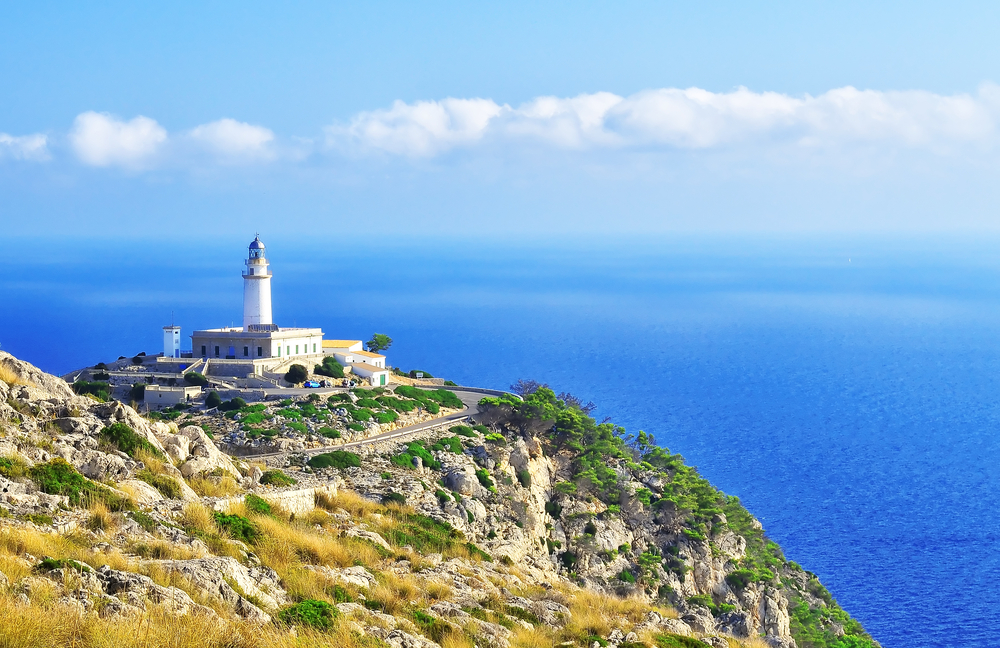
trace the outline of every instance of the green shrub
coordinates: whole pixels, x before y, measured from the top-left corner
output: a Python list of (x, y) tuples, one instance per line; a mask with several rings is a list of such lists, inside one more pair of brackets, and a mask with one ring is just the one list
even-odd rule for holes
[(310, 627), (321, 631), (330, 629), (334, 624), (339, 614), (336, 607), (326, 602), (312, 599), (306, 599), (280, 611), (277, 616), (278, 621), (288, 626), (299, 625)]
[(295, 420), (299, 420), (302, 418), (302, 414), (300, 410), (286, 407), (276, 411), (276, 414), (284, 418)]
[(158, 529), (159, 524), (153, 517), (146, 513), (141, 511), (134, 511), (130, 515), (137, 524), (146, 531), (152, 533)]
[(234, 514), (227, 514), (219, 512), (214, 512), (213, 517), (216, 524), (219, 528), (227, 533), (234, 539), (250, 544), (259, 537), (259, 532), (250, 520), (241, 516)]
[(395, 456), (390, 459), (393, 464), (411, 469), (415, 468), (413, 461), (413, 457), (419, 457), (422, 461), (424, 466), (437, 470), (440, 469), (440, 463), (436, 461), (427, 449), (419, 442), (419, 441), (415, 441), (408, 444), (405, 452)]
[(165, 475), (159, 475), (154, 473), (148, 469), (144, 469), (136, 473), (136, 477), (157, 489), (163, 496), (169, 499), (180, 499), (182, 496), (182, 490), (181, 486), (175, 479)]
[(316, 433), (326, 438), (332, 439), (336, 439), (341, 437), (341, 433), (337, 430), (329, 427), (324, 426), (315, 431)]
[(79, 395), (89, 395), (93, 396), (102, 402), (110, 401), (110, 388), (108, 382), (99, 382), (77, 381), (72, 385), (73, 391)]
[(562, 509), (561, 505), (554, 501), (549, 501), (545, 503), (544, 508), (545, 512), (555, 519), (559, 519)]
[(487, 470), (480, 468), (475, 471), (476, 476), (481, 485), (494, 493), (496, 490), (495, 485), (492, 479), (491, 479)]
[(297, 364), (292, 364), (284, 377), (285, 381), (291, 384), (298, 384), (308, 380), (308, 371), (303, 365)]
[(439, 439), (430, 449), (433, 451), (449, 451), (455, 454), (462, 454), (464, 450), (461, 440), (458, 436)]
[(439, 489), (435, 491), (435, 495), (441, 504), (443, 505), (448, 502), (452, 501), (451, 495), (445, 491)]
[(0, 476), (10, 479), (16, 479), (22, 477), (28, 473), (28, 465), (21, 459), (13, 457), (4, 457), (0, 456)]
[(630, 583), (635, 583), (636, 580), (633, 574), (627, 570), (622, 570), (618, 575), (618, 579), (623, 582)]
[[(135, 383), (131, 388), (129, 392), (129, 399), (133, 401), (140, 401), (144, 400), (144, 395), (146, 387), (146, 383)], [(108, 374), (103, 374), (106, 376)]]
[(302, 423), (294, 421), (291, 421), (285, 424), (287, 427), (300, 433), (304, 434), (308, 432), (308, 429), (306, 425)]
[(370, 421), (373, 417), (373, 413), (371, 410), (364, 408), (354, 410), (350, 414), (355, 421), (364, 422)]
[(353, 422), (347, 424), (347, 426), (350, 430), (357, 431), (361, 431), (365, 430), (365, 426), (359, 423)]
[(133, 510), (135, 505), (129, 499), (112, 491), (108, 488), (84, 477), (71, 465), (62, 458), (56, 457), (45, 463), (34, 465), (28, 471), (28, 475), (41, 491), (49, 494), (66, 496), (72, 506), (86, 505), (90, 499), (104, 502), (112, 511)]
[(382, 498), (383, 503), (395, 503), (403, 505), (406, 503), (406, 499), (404, 495), (393, 491), (388, 491)]
[(285, 486), (290, 486), (298, 483), (295, 479), (287, 475), (282, 471), (278, 469), (272, 469), (264, 472), (260, 479), (260, 483), (264, 485)]
[(458, 386), (455, 382), (450, 380), (446, 380), (444, 383), (445, 386), (457, 387)]
[(711, 648), (711, 646), (694, 638), (681, 635), (669, 634), (659, 634), (654, 637), (656, 648)]
[(457, 435), (469, 438), (475, 438), (478, 436), (474, 430), (470, 427), (466, 425), (458, 425), (451, 427), (449, 431)]
[(102, 429), (99, 434), (99, 439), (114, 446), (129, 456), (135, 458), (137, 451), (142, 450), (165, 461), (165, 456), (145, 438), (139, 435), (131, 428), (123, 423), (117, 422)]
[(243, 415), (240, 422), (244, 425), (257, 425), (262, 423), (267, 420), (268, 420), (272, 417), (262, 412), (254, 412)]
[(258, 496), (252, 493), (248, 493), (245, 497), (244, 502), (247, 509), (252, 512), (263, 515), (273, 515), (273, 511), (269, 502)]
[(315, 468), (326, 468), (331, 467), (343, 470), (350, 467), (360, 467), (361, 461), (359, 455), (346, 451), (333, 451), (312, 457), (307, 463), (308, 466)]
[(320, 375), (333, 378), (342, 379), (345, 377), (342, 364), (341, 366), (332, 355), (323, 358), (322, 364), (314, 365), (314, 373)]
[(214, 408), (219, 407), (222, 403), (222, 399), (216, 391), (211, 391), (207, 396), (205, 402), (205, 406), (208, 408)]
[(398, 415), (396, 412), (389, 410), (390, 411), (379, 412), (375, 414), (375, 418), (377, 422), (381, 424), (385, 424), (392, 423), (398, 420)]
[(207, 377), (200, 373), (192, 371), (184, 374), (184, 381), (188, 384), (194, 386), (199, 386), (203, 387), (209, 384)]
[(381, 405), (378, 401), (372, 398), (359, 398), (359, 400), (354, 404), (358, 407), (362, 408), (366, 408), (374, 410), (380, 409)]
[(50, 557), (46, 557), (41, 560), (39, 564), (35, 566), (34, 570), (40, 572), (45, 572), (57, 569), (68, 568), (83, 573), (88, 573), (93, 570), (87, 565), (78, 561), (70, 559), (57, 559)]
[(239, 397), (237, 397), (219, 404), (219, 409), (226, 412), (231, 411), (241, 410), (247, 407), (246, 401)]
[(382, 472), (380, 475), (383, 480), (388, 480), (392, 478), (392, 474), (388, 472)]
[[(299, 406), (299, 409), (303, 415), (303, 416), (310, 417), (316, 416), (318, 414), (318, 410), (315, 405), (310, 402), (308, 402)], [(314, 396), (317, 394), (312, 394), (309, 396)]]
[(526, 469), (523, 469), (517, 472), (517, 476), (518, 480), (522, 487), (526, 488), (530, 488), (531, 484), (531, 476), (530, 471)]

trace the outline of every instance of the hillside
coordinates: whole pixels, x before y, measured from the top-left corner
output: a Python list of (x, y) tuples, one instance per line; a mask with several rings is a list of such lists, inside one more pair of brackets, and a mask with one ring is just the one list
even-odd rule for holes
[(61, 380), (0, 352), (0, 646), (274, 646), (512, 647), (544, 646), (691, 647), (782, 646), (851, 648), (877, 645), (834, 601), (813, 575), (787, 560), (736, 498), (725, 496), (643, 433), (631, 438), (610, 423), (597, 424), (572, 398), (559, 399), (545, 387), (519, 398), (483, 399), (478, 424), (312, 457), (291, 451), (265, 464), (234, 460), (220, 452), (203, 427), (146, 419), (127, 406), (77, 395)]

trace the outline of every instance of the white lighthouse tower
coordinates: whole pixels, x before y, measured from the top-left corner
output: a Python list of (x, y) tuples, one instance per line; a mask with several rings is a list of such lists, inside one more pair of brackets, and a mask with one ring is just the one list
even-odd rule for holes
[(271, 288), (270, 281), (272, 276), (269, 271), (269, 265), (265, 255), (265, 248), (258, 235), (249, 246), (249, 252), (244, 275), (244, 312), (243, 325), (244, 331), (256, 331), (272, 329)]

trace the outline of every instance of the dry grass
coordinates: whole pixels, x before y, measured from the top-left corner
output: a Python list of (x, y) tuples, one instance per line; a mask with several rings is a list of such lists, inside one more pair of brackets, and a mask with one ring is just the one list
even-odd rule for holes
[(196, 494), (202, 497), (227, 497), (235, 495), (241, 492), (240, 488), (234, 478), (228, 475), (218, 477), (197, 476), (187, 480), (189, 485)]
[(351, 491), (342, 490), (335, 496), (330, 496), (325, 493), (316, 493), (316, 505), (327, 510), (334, 511), (341, 508), (356, 518), (362, 518), (369, 514), (384, 512), (385, 507), (370, 501)]
[(129, 560), (117, 550), (104, 553), (93, 551), (87, 539), (81, 534), (56, 535), (31, 529), (7, 528), (0, 531), (0, 556), (8, 556), (6, 564), (10, 564), (10, 557), (28, 554), (37, 557), (50, 556), (56, 558), (67, 558), (79, 561), (96, 568), (106, 564), (115, 569), (128, 570)]
[(264, 564), (283, 574), (302, 564), (309, 564), (342, 567), (352, 566), (359, 562), (366, 565), (375, 565), (380, 559), (378, 552), (369, 544), (348, 538), (335, 537), (327, 532), (317, 530), (310, 525), (285, 522), (266, 516), (253, 516), (253, 521), (262, 532), (263, 538), (256, 546), (256, 553)]
[(5, 360), (0, 360), (0, 380), (10, 386), (18, 385), (35, 386), (31, 381), (24, 378)]
[(514, 636), (511, 643), (514, 648), (550, 648), (556, 644), (557, 638), (554, 629), (548, 626), (540, 625), (530, 629), (522, 627), (519, 625), (514, 627)]
[(147, 648), (151, 646), (170, 646), (174, 648), (228, 647), (235, 648), (309, 648), (330, 645), (352, 648), (364, 645), (353, 637), (346, 628), (322, 634), (298, 628), (297, 636), (275, 626), (262, 626), (236, 619), (223, 624), (207, 616), (194, 615), (178, 617), (156, 607), (140, 617), (121, 617), (101, 619), (94, 615), (80, 615), (58, 605), (47, 608), (35, 605), (20, 606), (10, 597), (0, 595), (0, 645), (22, 648)]
[(182, 525), (189, 527), (206, 534), (211, 534), (218, 535), (220, 532), (214, 521), (212, 513), (209, 509), (200, 503), (196, 502), (192, 502), (185, 505), (182, 512), (181, 521)]
[(117, 529), (120, 525), (120, 517), (110, 511), (102, 501), (95, 501), (90, 504), (89, 509), (91, 515), (87, 522), (87, 527), (92, 530), (99, 530), (107, 532)]
[(393, 615), (397, 615), (410, 607), (410, 601), (422, 602), (421, 589), (419, 582), (413, 577), (396, 575), (391, 573), (380, 574), (378, 585), (372, 588), (366, 595), (369, 601), (377, 602), (381, 611)]

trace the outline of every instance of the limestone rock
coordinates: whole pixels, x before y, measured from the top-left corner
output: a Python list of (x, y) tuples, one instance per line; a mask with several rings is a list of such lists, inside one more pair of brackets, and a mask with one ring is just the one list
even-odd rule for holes
[[(209, 557), (200, 559), (163, 561), (158, 563), (166, 570), (180, 572), (196, 587), (212, 597), (232, 606), (239, 604), (244, 595), (254, 597), (270, 609), (277, 609), (287, 603), (287, 595), (280, 585), (278, 576), (272, 569), (260, 567), (249, 569), (231, 557)], [(234, 584), (241, 592), (236, 591), (230, 583)], [(249, 608), (243, 607), (244, 611), (253, 612)]]
[(222, 453), (200, 427), (194, 426), (187, 426), (180, 429), (179, 434), (187, 438), (190, 445), (189, 459), (180, 466), (181, 473), (186, 477), (222, 470), (238, 481), (241, 477), (239, 472), (228, 456)]

